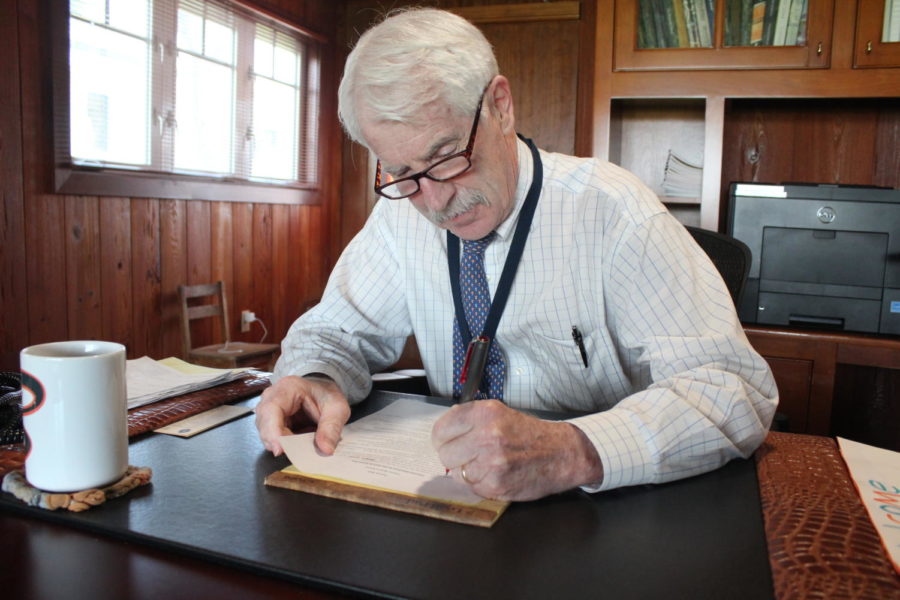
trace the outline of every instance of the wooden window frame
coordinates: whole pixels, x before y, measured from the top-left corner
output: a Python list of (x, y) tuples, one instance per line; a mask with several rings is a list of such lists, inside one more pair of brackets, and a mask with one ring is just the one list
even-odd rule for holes
[[(243, 202), (317, 205), (322, 203), (323, 160), (316, 160), (313, 182), (284, 184), (225, 177), (82, 165), (73, 163), (70, 152), (69, 45), (69, 10), (67, 1), (46, 0), (51, 26), (47, 29), (50, 54), (53, 129), (52, 157), (53, 161), (51, 191), (60, 194)], [(306, 69), (308, 74), (309, 93), (300, 116), (301, 143), (309, 154), (321, 155), (322, 132), (320, 130), (314, 145), (310, 138), (312, 130), (319, 130), (321, 99), (321, 65), (324, 40), (320, 35), (282, 23), (308, 37)], [(309, 172), (309, 166), (300, 164), (300, 173)], [(235, 4), (246, 11), (255, 12), (251, 7)]]

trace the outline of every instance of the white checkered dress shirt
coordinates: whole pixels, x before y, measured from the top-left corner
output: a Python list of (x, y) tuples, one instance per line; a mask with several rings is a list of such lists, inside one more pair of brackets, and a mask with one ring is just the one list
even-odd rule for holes
[[(496, 338), (509, 364), (504, 400), (510, 407), (591, 413), (570, 419), (594, 444), (603, 463), (604, 481), (590, 491), (672, 480), (711, 470), (738, 456), (747, 457), (763, 440), (775, 410), (778, 392), (768, 366), (747, 341), (726, 288), (713, 264), (650, 190), (629, 172), (604, 161), (541, 152), (544, 172), (543, 189), (526, 246)], [(428, 222), (408, 201), (380, 200), (361, 232), (348, 245), (330, 277), (321, 303), (294, 322), (283, 343), (275, 377), (321, 372), (333, 378), (353, 403), (366, 397), (371, 387), (370, 375), (395, 363), (409, 334), (415, 334), (432, 393), (449, 397), (452, 393), (452, 331), (454, 312), (448, 275), (446, 234)], [(519, 140), (519, 176), (515, 211), (497, 230), (498, 238), (486, 249), (485, 268), (493, 296), (534, 167), (527, 147)], [(586, 369), (571, 332), (574, 325), (581, 331), (589, 365)]]

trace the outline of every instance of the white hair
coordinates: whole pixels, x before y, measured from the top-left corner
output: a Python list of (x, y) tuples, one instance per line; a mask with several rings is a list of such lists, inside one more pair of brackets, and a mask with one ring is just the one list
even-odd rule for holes
[(473, 114), (483, 91), (499, 71), (492, 47), (478, 28), (455, 14), (431, 8), (413, 8), (390, 13), (384, 20), (364, 33), (348, 57), (339, 89), (339, 115), (344, 128), (352, 139), (365, 145), (360, 123), (360, 115), (364, 112), (366, 121), (412, 123), (426, 105), (438, 101), (449, 107), (454, 117)]

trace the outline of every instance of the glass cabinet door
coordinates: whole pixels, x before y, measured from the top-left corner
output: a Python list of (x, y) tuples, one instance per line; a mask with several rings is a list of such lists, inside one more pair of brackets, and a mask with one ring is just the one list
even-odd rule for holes
[(900, 42), (900, 0), (885, 0), (884, 5), (884, 11), (882, 36), (881, 41), (884, 43), (891, 43)]
[(855, 67), (889, 67), (900, 66), (900, 0), (859, 0), (858, 9), (855, 54)]
[(680, 0), (676, 1), (666, 0), (638, 0), (638, 20), (637, 43), (638, 49), (687, 48), (713, 48), (715, 40), (715, 2), (704, 0)]
[(726, 0), (725, 5), (724, 36), (724, 45), (730, 47), (757, 46), (802, 46), (806, 44), (809, 5), (808, 0)]
[[(807, 38), (808, 0), (724, 0), (724, 47), (759, 46), (804, 46)], [(687, 48), (715, 48), (716, 2), (709, 0), (639, 0), (638, 49)]]
[(752, 68), (825, 68), (829, 67), (834, 0), (615, 0), (614, 53), (616, 70)]

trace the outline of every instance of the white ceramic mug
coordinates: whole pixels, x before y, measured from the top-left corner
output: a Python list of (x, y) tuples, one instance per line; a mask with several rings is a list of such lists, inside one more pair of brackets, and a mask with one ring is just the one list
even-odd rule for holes
[(56, 492), (70, 492), (100, 487), (114, 482), (124, 475), (128, 464), (127, 413), (125, 346), (117, 343), (101, 341), (63, 341), (32, 346), (21, 350), (23, 423), (26, 435), (27, 453), (25, 463), (25, 475), (30, 484), (41, 490)]

